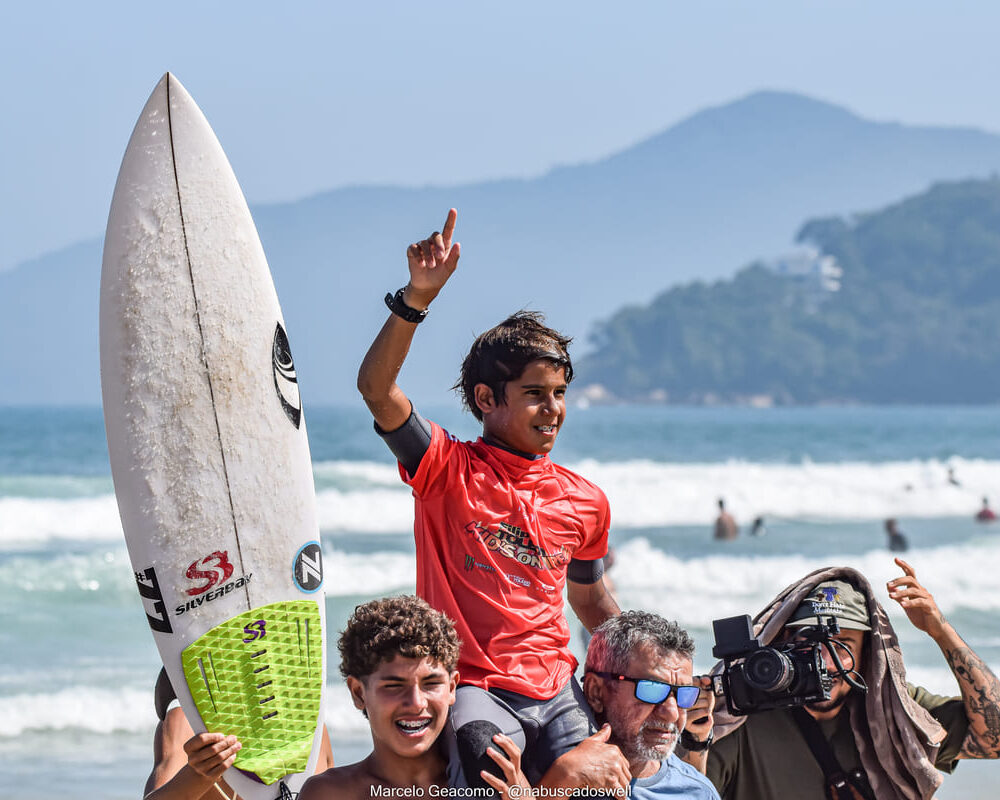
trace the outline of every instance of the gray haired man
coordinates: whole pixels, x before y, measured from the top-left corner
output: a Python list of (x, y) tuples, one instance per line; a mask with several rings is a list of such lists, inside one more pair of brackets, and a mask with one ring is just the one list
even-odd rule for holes
[(631, 776), (630, 795), (634, 800), (658, 800), (669, 797), (684, 797), (699, 800), (718, 800), (718, 794), (706, 777), (674, 755), (674, 748), (686, 729), (689, 710), (694, 718), (709, 701), (701, 683), (693, 679), (694, 643), (689, 635), (675, 623), (649, 612), (628, 611), (607, 620), (594, 630), (587, 653), (584, 692), (598, 722), (611, 724), (610, 743), (617, 746), (628, 761)]

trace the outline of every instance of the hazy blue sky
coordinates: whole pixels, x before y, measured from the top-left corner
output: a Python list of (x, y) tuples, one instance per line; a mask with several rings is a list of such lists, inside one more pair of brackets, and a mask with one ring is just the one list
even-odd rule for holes
[(3, 92), (0, 119), (0, 268), (102, 232), (118, 166), (136, 117), (163, 71), (173, 70), (199, 103), (223, 144), (251, 204), (287, 200), (342, 185), (374, 182), (404, 184), (465, 182), (488, 177), (537, 175), (554, 165), (599, 158), (646, 137), (709, 105), (718, 105), (763, 88), (791, 90), (835, 102), (873, 119), (979, 127), (999, 132), (1000, 5), (992, 2), (900, 0), (717, 2), (707, 0), (600, 3), (577, 0), (482, 2), (263, 3), (249, 1), (55, 3), (37, 0), (5, 9), (0, 47)]

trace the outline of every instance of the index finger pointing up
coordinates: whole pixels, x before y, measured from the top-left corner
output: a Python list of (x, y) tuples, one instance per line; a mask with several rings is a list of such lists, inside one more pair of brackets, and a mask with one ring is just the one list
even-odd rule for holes
[(442, 234), (446, 251), (450, 249), (452, 237), (457, 219), (457, 209), (451, 208), (448, 213), (443, 229)]
[(915, 577), (915, 572), (914, 568), (897, 556), (894, 560), (897, 565), (902, 569), (907, 576), (911, 577)]

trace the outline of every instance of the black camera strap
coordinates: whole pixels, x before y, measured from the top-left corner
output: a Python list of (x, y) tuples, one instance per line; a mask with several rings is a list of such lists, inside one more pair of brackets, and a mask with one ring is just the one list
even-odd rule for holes
[(823, 771), (827, 786), (828, 797), (832, 800), (875, 800), (868, 786), (865, 776), (857, 771), (850, 773), (845, 772), (838, 762), (830, 744), (824, 735), (817, 721), (802, 708), (794, 708), (790, 711), (813, 755)]

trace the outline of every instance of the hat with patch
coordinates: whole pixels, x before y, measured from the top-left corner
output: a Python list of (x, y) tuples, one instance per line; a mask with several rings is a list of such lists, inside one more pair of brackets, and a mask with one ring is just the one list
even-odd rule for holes
[(836, 617), (842, 629), (870, 631), (871, 627), (865, 597), (859, 590), (843, 580), (833, 580), (824, 582), (816, 586), (803, 601), (785, 624), (787, 626), (799, 626), (816, 625), (818, 616), (824, 621), (831, 616)]

